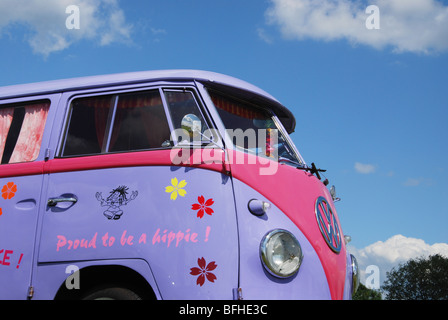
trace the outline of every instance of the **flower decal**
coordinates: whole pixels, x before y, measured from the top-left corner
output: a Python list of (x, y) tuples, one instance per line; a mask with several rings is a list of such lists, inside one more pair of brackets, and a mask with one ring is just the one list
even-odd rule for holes
[(2, 196), (5, 200), (10, 199), (14, 197), (16, 192), (17, 192), (17, 185), (12, 182), (9, 182), (5, 185), (4, 185), (1, 191), (2, 192)]
[(164, 192), (171, 193), (170, 199), (172, 200), (176, 200), (178, 195), (182, 196), (183, 197), (185, 196), (187, 192), (183, 189), (187, 184), (188, 183), (184, 180), (180, 180), (182, 181), (178, 182), (177, 178), (173, 178), (172, 180), (171, 178), (171, 185), (166, 187)]
[(206, 201), (205, 200), (204, 195), (203, 197), (202, 195), (198, 197), (198, 202), (200, 203), (196, 203), (192, 205), (192, 210), (198, 210), (197, 215), (197, 217), (201, 218), (204, 216), (204, 212), (205, 213), (209, 215), (212, 215), (214, 212), (212, 208), (209, 207), (214, 204), (214, 202), (212, 198), (211, 198)]
[(198, 267), (194, 267), (189, 270), (191, 270), (190, 274), (194, 276), (198, 276), (196, 283), (196, 284), (201, 286), (205, 283), (205, 279), (213, 283), (217, 278), (214, 274), (209, 271), (211, 271), (215, 270), (217, 266), (214, 260), (206, 265), (206, 261), (203, 257), (198, 259), (198, 263), (199, 269)]
[(0, 208), (0, 217), (2, 214), (2, 208)]

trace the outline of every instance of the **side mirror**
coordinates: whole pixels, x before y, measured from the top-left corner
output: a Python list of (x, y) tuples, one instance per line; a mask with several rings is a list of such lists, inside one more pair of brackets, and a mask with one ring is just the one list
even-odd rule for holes
[(192, 139), (193, 137), (193, 142), (198, 142), (203, 143), (212, 144), (220, 149), (224, 150), (222, 146), (218, 145), (214, 140), (214, 134), (208, 129), (204, 131), (211, 136), (209, 137), (203, 134), (202, 129), (202, 123), (199, 117), (193, 114), (187, 114), (182, 118), (181, 123), (181, 128), (187, 132)]
[(201, 120), (196, 115), (192, 114), (187, 114), (182, 118), (181, 125), (182, 129), (186, 130), (189, 133), (190, 137), (197, 136), (195, 135), (201, 134), (201, 130), (202, 126)]

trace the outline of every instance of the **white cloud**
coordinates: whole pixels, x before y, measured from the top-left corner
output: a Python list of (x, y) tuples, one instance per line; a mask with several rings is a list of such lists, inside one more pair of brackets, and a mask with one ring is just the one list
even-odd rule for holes
[(260, 39), (267, 43), (268, 44), (272, 44), (273, 42), (272, 38), (266, 32), (263, 28), (257, 28), (257, 33)]
[[(384, 241), (379, 241), (362, 249), (358, 249), (348, 244), (348, 249), (357, 259), (361, 275), (361, 282), (365, 284), (366, 278), (366, 268), (370, 265), (378, 266), (380, 273), (380, 283), (383, 283), (386, 279), (386, 272), (390, 271), (393, 267), (398, 267), (400, 263), (404, 263), (410, 259), (421, 257), (427, 257), (435, 254), (439, 254), (448, 258), (448, 244), (446, 243), (427, 244), (424, 240), (408, 237), (401, 235), (396, 235), (383, 242)], [(367, 276), (371, 275), (370, 272)]]
[(420, 185), (421, 184), (423, 180), (421, 179), (412, 178), (408, 178), (403, 184), (405, 186), (411, 187)]
[[(279, 26), (283, 35), (288, 38), (297, 40), (312, 39), (330, 41), (345, 39), (354, 44), (363, 44), (379, 49), (390, 47), (396, 52), (430, 53), (448, 51), (448, 6), (437, 0), (375, 0), (367, 2), (362, 0), (271, 0), (271, 5), (266, 12), (267, 22)], [(367, 5), (375, 5), (379, 8), (380, 16), (380, 29), (369, 30), (366, 26), (366, 20), (372, 13), (366, 13)]]
[(157, 35), (163, 34), (161, 35), (167, 34), (167, 31), (164, 29), (155, 28), (151, 27), (151, 29), (150, 29), (152, 33), (152, 34)]
[(415, 187), (423, 185), (424, 186), (430, 186), (434, 184), (433, 180), (428, 178), (408, 178), (407, 180), (403, 182), (403, 186), (410, 187)]
[(370, 164), (364, 164), (357, 162), (356, 161), (354, 167), (356, 171), (357, 172), (363, 174), (369, 174), (375, 172), (376, 168), (374, 165)]
[[(74, 43), (85, 39), (103, 46), (116, 42), (131, 42), (132, 25), (126, 21), (124, 13), (119, 6), (117, 0), (1, 0), (0, 5), (0, 34), (10, 33), (10, 29), (18, 25), (27, 26), (26, 38), (34, 53), (40, 54), (46, 57), (51, 53), (67, 49)], [(66, 14), (66, 8), (71, 5), (79, 7), (80, 29), (68, 29), (65, 22), (70, 16), (70, 12)]]

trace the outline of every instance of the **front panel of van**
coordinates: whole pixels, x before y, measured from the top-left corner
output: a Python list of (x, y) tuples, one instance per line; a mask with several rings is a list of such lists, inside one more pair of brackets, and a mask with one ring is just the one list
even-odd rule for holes
[[(351, 260), (345, 246), (343, 233), (330, 192), (317, 174), (311, 172), (290, 140), (286, 131), (276, 113), (272, 101), (265, 102), (259, 97), (233, 89), (210, 85), (201, 91), (204, 97), (208, 97), (207, 105), (214, 109), (222, 121), (218, 125), (226, 135), (226, 143), (232, 176), (237, 207), (240, 239), (240, 285), (245, 299), (348, 299), (351, 295)], [(270, 252), (276, 252), (272, 258), (280, 269), (293, 264), (293, 261), (300, 261), (293, 274), (285, 274), (267, 266), (263, 244), (267, 236), (278, 231), (290, 233), (298, 240), (294, 245), (301, 250), (290, 252), (287, 244), (278, 241), (275, 248), (269, 248)], [(258, 211), (250, 208), (252, 201), (259, 203)]]

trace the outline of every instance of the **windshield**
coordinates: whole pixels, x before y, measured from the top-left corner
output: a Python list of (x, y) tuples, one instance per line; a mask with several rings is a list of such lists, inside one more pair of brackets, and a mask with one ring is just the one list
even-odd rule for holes
[(304, 165), (304, 163), (287, 134), (283, 129), (278, 119), (269, 111), (245, 101), (234, 98), (209, 89), (210, 96), (217, 109), (222, 121), (226, 128), (228, 135), (236, 149), (259, 156), (266, 157), (282, 162), (289, 163), (295, 165)]

